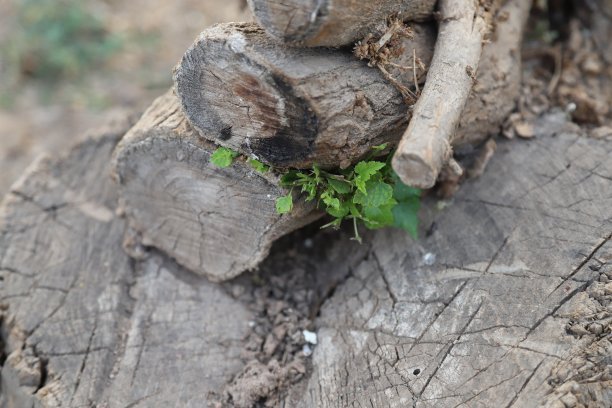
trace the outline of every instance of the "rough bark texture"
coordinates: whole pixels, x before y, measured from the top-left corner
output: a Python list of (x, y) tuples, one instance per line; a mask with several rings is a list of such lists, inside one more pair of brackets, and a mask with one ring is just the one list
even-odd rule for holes
[[(497, 4), (499, 0), (484, 2), (477, 0), (441, 0), (438, 5), (440, 16), (439, 31), (434, 55), (422, 95), (416, 103), (411, 121), (394, 156), (392, 164), (397, 174), (405, 184), (422, 188), (429, 188), (434, 185), (443, 167), (452, 156), (452, 139), (472, 88), (481, 57), (484, 39), (490, 28), (491, 14), (495, 15), (495, 7), (485, 11), (484, 3)], [(514, 0), (529, 5), (529, 0)]]
[[(561, 407), (579, 403), (593, 407), (610, 407), (612, 396), (609, 367), (612, 291), (612, 148), (609, 142), (563, 131), (563, 113), (543, 119), (536, 128), (536, 139), (500, 142), (496, 157), (483, 177), (466, 184), (453, 201), (441, 206), (428, 199), (424, 206), (421, 239), (416, 243), (401, 232), (388, 230), (366, 235), (362, 247), (327, 232), (294, 235), (274, 251), (258, 274), (221, 286), (189, 273), (154, 251), (141, 262), (130, 261), (120, 248), (125, 223), (115, 216), (116, 186), (108, 180), (110, 154), (123, 130), (112, 131), (84, 143), (58, 162), (46, 159), (35, 164), (12, 190), (0, 208), (0, 248), (2, 339), (6, 356), (2, 370), (2, 396), (5, 407), (91, 406), (202, 407), (212, 391), (230, 390), (232, 404), (279, 400), (284, 406), (469, 407)], [(272, 370), (250, 371), (245, 367), (269, 367), (268, 356), (299, 342), (300, 332), (281, 329), (296, 322), (317, 332), (318, 342), (311, 362), (302, 367), (301, 382), (282, 381)], [(275, 364), (299, 369), (303, 354), (286, 354)], [(246, 340), (255, 335), (267, 340), (255, 348)], [(282, 302), (291, 298), (306, 309)]]
[(314, 204), (307, 205), (297, 199), (292, 211), (285, 215), (278, 215), (274, 204), (277, 198), (289, 192), (279, 186), (279, 178), (271, 173), (262, 174), (256, 171), (242, 158), (236, 160), (231, 167), (220, 169), (208, 161), (217, 146), (198, 136), (185, 119), (175, 95), (171, 91), (156, 101), (120, 143), (114, 157), (114, 170), (120, 185), (122, 208), (130, 222), (130, 227), (139, 234), (142, 244), (158, 248), (186, 267), (215, 281), (226, 280), (255, 267), (266, 257), (273, 242), (283, 235), (315, 220), (320, 214), (314, 211)]
[(385, 20), (392, 15), (397, 15), (401, 20), (422, 21), (431, 20), (436, 0), (399, 0), (365, 1), (340, 0), (247, 0), (256, 19), (267, 32), (278, 39), (295, 45), (310, 46), (341, 46), (353, 43), (385, 24)]
[[(346, 166), (371, 150), (372, 145), (388, 142), (395, 144), (408, 122), (408, 109), (397, 89), (375, 68), (368, 67), (365, 61), (359, 61), (347, 50), (311, 49), (297, 49), (289, 48), (269, 38), (260, 28), (253, 24), (223, 24), (204, 31), (185, 55), (175, 70), (176, 91), (184, 111), (191, 124), (205, 137), (211, 138), (217, 143), (247, 154), (252, 154), (277, 167), (310, 167), (314, 161), (324, 167)], [(427, 65), (430, 60), (435, 39), (435, 30), (426, 26), (418, 26), (414, 40), (406, 39), (402, 40), (412, 66), (413, 52)], [(405, 77), (407, 87), (413, 83), (411, 72)]]
[(467, 104), (460, 117), (458, 126), (450, 141), (453, 146), (461, 146), (468, 145), (482, 141), (483, 135), (495, 135), (499, 134), (503, 124), (517, 104), (520, 90), (522, 65), (521, 56), (521, 50), (524, 28), (529, 16), (531, 1), (519, 0), (509, 0), (499, 11), (490, 41), (485, 44), (477, 73), (475, 82), (468, 99)]

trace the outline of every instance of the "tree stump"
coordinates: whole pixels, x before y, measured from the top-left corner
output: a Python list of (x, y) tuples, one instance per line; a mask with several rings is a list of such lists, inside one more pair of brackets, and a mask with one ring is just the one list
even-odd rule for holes
[[(153, 249), (140, 260), (130, 260), (120, 249), (126, 223), (115, 215), (118, 188), (109, 179), (111, 153), (126, 126), (89, 139), (58, 160), (45, 159), (35, 163), (11, 191), (0, 208), (1, 331), (5, 356), (2, 369), (2, 398), (5, 406), (200, 407), (212, 398), (209, 391), (231, 406), (255, 402), (301, 407), (398, 406), (433, 407), (550, 406), (573, 402), (608, 407), (612, 401), (609, 367), (612, 290), (612, 182), (611, 143), (566, 130), (563, 114), (542, 118), (533, 140), (502, 141), (488, 171), (480, 178), (467, 183), (451, 202), (425, 201), (421, 239), (416, 242), (397, 230), (366, 234), (362, 247), (341, 237), (342, 233), (299, 233), (279, 245), (257, 273), (220, 285), (192, 274)], [(319, 338), (310, 363), (304, 363), (302, 328), (314, 330)], [(278, 377), (272, 366), (283, 372), (296, 371), (299, 375)], [(299, 276), (305, 286), (294, 283)]]

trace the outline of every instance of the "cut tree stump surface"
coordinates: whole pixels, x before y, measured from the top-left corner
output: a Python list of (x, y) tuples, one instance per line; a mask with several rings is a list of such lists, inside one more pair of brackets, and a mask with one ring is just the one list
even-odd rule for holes
[(5, 407), (89, 407), (96, 402), (98, 407), (175, 406), (199, 406), (209, 392), (223, 385), (240, 366), (241, 341), (249, 330), (247, 322), (252, 316), (243, 305), (236, 302), (219, 287), (189, 273), (167, 260), (154, 256), (141, 263), (132, 262), (120, 247), (125, 224), (114, 215), (117, 199), (116, 188), (109, 175), (111, 153), (120, 137), (128, 128), (124, 127), (101, 135), (72, 150), (68, 156), (59, 161), (44, 159), (34, 164), (24, 178), (13, 187), (0, 211), (2, 218), (0, 237), (0, 270), (3, 278), (0, 296), (4, 309), (2, 332), (7, 359), (2, 370), (2, 391)]
[[(301, 275), (319, 289), (319, 296), (306, 296), (291, 285), (273, 296), (300, 298), (310, 306), (311, 327), (318, 333), (318, 344), (301, 382), (284, 384), (276, 398), (287, 406), (358, 407), (505, 407), (560, 406), (569, 400), (609, 407), (612, 401), (609, 366), (612, 259), (612, 143), (565, 131), (562, 115), (543, 118), (532, 141), (503, 141), (483, 177), (466, 183), (452, 201), (442, 205), (426, 199), (420, 240), (416, 243), (400, 231), (388, 230), (366, 234), (362, 247), (342, 238), (342, 233), (311, 232), (304, 246), (302, 231), (277, 246), (258, 272), (219, 286), (189, 273), (153, 250), (144, 261), (131, 261), (120, 249), (125, 223), (115, 216), (116, 190), (107, 175), (111, 152), (124, 128), (90, 139), (61, 160), (39, 160), (13, 188), (0, 209), (0, 250), (2, 333), (6, 358), (2, 370), (2, 396), (5, 406), (134, 407), (203, 406), (211, 391), (223, 393), (230, 389), (235, 401), (250, 390), (230, 381), (254, 361), (268, 362), (263, 349), (244, 353), (258, 321), (251, 292), (272, 297), (264, 282), (288, 282)], [(267, 318), (276, 329), (282, 310), (269, 309)]]

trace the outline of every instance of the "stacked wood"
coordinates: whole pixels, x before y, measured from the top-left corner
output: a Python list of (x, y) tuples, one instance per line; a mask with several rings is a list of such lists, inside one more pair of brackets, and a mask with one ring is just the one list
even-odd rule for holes
[[(314, 163), (324, 167), (346, 167), (369, 153), (372, 146), (383, 143), (396, 146), (405, 133), (392, 164), (405, 183), (424, 188), (431, 187), (452, 156), (452, 147), (479, 143), (498, 130), (517, 99), (520, 67), (519, 49), (530, 4), (530, 0), (510, 0), (498, 15), (499, 35), (487, 36), (499, 6), (499, 1), (482, 3), (469, 1), (466, 9), (461, 1), (446, 0), (440, 3), (440, 38), (436, 39), (435, 29), (429, 24), (412, 24), (412, 38), (402, 38), (387, 62), (388, 72), (383, 72), (361, 61), (356, 61), (349, 51), (318, 48), (293, 48), (268, 37), (261, 28), (251, 24), (230, 24), (217, 26), (204, 32), (187, 52), (175, 70), (176, 91), (187, 118), (202, 136), (247, 155), (253, 155), (276, 167), (308, 168)], [(406, 104), (400, 88), (413, 90), (422, 83), (427, 72), (427, 82), (410, 121), (411, 107)], [(481, 118), (492, 113), (491, 122), (471, 121), (466, 118)], [(477, 69), (484, 51), (486, 72)], [(435, 42), (433, 68), (429, 68)], [(417, 59), (423, 62), (424, 70), (417, 67)], [(474, 82), (479, 85), (470, 98)], [(397, 68), (413, 66), (416, 71)]]
[(361, 39), (384, 24), (389, 16), (395, 16), (399, 19), (420, 22), (428, 20), (432, 18), (436, 0), (393, 0), (371, 1), (329, 0), (248, 0), (254, 15), (259, 24), (272, 36), (278, 39), (291, 44), (310, 46), (341, 46), (349, 44)]
[[(454, 136), (477, 74), (485, 40), (490, 33), (493, 20), (501, 5), (501, 0), (478, 1), (474, 0), (441, 0), (438, 5), (439, 33), (434, 59), (422, 97), (415, 107), (413, 119), (403, 137), (393, 161), (394, 169), (406, 184), (427, 188), (434, 185), (441, 171), (448, 163), (453, 164), (452, 151)], [(353, 42), (380, 24), (380, 18), (388, 17), (394, 10), (399, 11), (400, 18), (417, 20), (433, 10), (433, 2), (388, 1), (380, 2), (347, 2), (330, 0), (322, 2), (283, 2), (272, 0), (251, 0), (252, 9), (259, 22), (274, 36), (290, 43), (297, 42), (306, 45), (344, 45)], [(528, 10), (531, 0), (512, 1), (516, 5), (520, 3)], [(455, 173), (460, 173), (462, 169), (454, 167)], [(523, 38), (519, 30), (518, 41)]]
[[(299, 200), (290, 214), (279, 216), (275, 208), (275, 200), (288, 192), (279, 186), (279, 179), (274, 173), (258, 174), (240, 157), (230, 168), (220, 169), (210, 163), (210, 155), (221, 144), (249, 156), (254, 156), (276, 167), (310, 167), (314, 163), (327, 167), (345, 167), (371, 151), (373, 145), (384, 143), (397, 144), (408, 119), (405, 101), (398, 89), (378, 70), (355, 58), (348, 51), (289, 48), (271, 39), (254, 24), (224, 24), (205, 31), (185, 55), (175, 72), (177, 97), (170, 92), (155, 103), (118, 146), (115, 158), (115, 172), (119, 181), (124, 213), (142, 244), (160, 249), (182, 265), (213, 280), (226, 280), (258, 265), (268, 253), (272, 242), (281, 236), (314, 220), (322, 214)], [(505, 18), (498, 26), (499, 37), (485, 49), (491, 67), (477, 77), (486, 79), (476, 89), (463, 114), (465, 121), (450, 143), (457, 145), (478, 143), (496, 130), (495, 125), (487, 127), (482, 123), (490, 114), (498, 125), (513, 106), (513, 97), (518, 91), (520, 28), (528, 15), (525, 1), (513, 0), (504, 8)], [(418, 54), (425, 63), (431, 58), (435, 35), (432, 25), (414, 25), (411, 36), (403, 38), (395, 46), (414, 50), (393, 55), (398, 65), (405, 65)], [(415, 72), (403, 73), (397, 69), (389, 72), (407, 85), (415, 87)], [(423, 80), (426, 71), (422, 70), (416, 75), (417, 83)], [(421, 170), (414, 179), (430, 174)], [(436, 109), (446, 109), (442, 100)]]
[[(350, 50), (304, 49), (291, 48), (268, 37), (264, 31), (255, 24), (234, 23), (219, 25), (204, 31), (186, 53), (175, 70), (176, 91), (188, 120), (202, 135), (217, 143), (248, 155), (253, 155), (276, 167), (307, 168), (316, 163), (324, 167), (345, 167), (371, 151), (372, 146), (387, 142), (395, 144), (408, 122), (408, 108), (399, 92), (378, 70), (355, 58)], [(427, 66), (432, 56), (435, 39), (435, 29), (429, 25), (414, 25), (412, 37), (402, 38), (397, 47), (405, 51), (392, 58), (391, 62), (405, 66), (413, 66), (415, 56), (423, 63), (424, 69), (418, 67), (402, 74), (391, 71), (406, 86), (413, 86), (415, 73), (418, 81), (423, 81)]]
[(256, 171), (241, 158), (237, 159), (232, 166), (220, 169), (210, 162), (210, 157), (217, 147), (196, 134), (182, 113), (177, 99), (171, 91), (154, 102), (137, 124), (127, 133), (115, 151), (113, 169), (120, 186), (122, 209), (142, 244), (160, 249), (185, 267), (214, 281), (227, 280), (246, 270), (256, 267), (267, 255), (273, 242), (281, 236), (318, 218), (321, 214), (302, 201), (297, 201), (291, 213), (282, 216), (276, 213), (275, 199), (288, 193), (279, 184), (279, 178), (270, 172), (263, 174)]

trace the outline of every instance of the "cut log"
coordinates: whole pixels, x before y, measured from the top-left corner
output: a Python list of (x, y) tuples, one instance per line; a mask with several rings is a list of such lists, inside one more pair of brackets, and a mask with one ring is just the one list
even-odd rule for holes
[[(394, 85), (378, 70), (357, 61), (345, 51), (339, 50), (286, 48), (269, 39), (255, 25), (229, 24), (205, 31), (185, 55), (175, 72), (176, 90), (188, 119), (203, 136), (210, 137), (217, 143), (260, 159), (277, 167), (309, 168), (314, 162), (324, 167), (345, 167), (367, 154), (373, 145), (384, 143), (396, 146), (409, 118), (408, 109)], [(452, 146), (473, 145), (496, 133), (515, 104), (519, 88), (520, 72), (520, 43), (530, 4), (530, 0), (510, 0), (498, 15), (497, 30), (485, 47), (482, 70), (469, 69), (467, 64), (446, 65), (447, 58), (439, 57), (439, 73), (428, 75), (430, 79), (444, 81), (444, 75), (452, 68), (467, 92), (458, 99), (453, 97), (459, 90), (452, 81), (428, 87), (434, 91), (435, 102), (423, 103), (406, 134), (418, 134), (413, 129), (426, 127), (437, 131), (431, 139), (418, 137), (415, 143), (406, 144), (408, 150), (418, 151), (417, 159), (432, 154), (426, 167), (415, 167), (413, 171), (426, 180), (408, 180), (421, 186), (430, 186), (450, 155)], [(390, 62), (404, 67), (413, 65), (415, 55), (428, 65), (436, 35), (429, 25), (413, 25), (414, 38), (399, 46), (404, 52), (396, 55)], [(412, 71), (403, 72), (390, 64), (389, 71), (400, 84), (414, 87)], [(426, 105), (433, 109), (451, 109), (454, 113), (449, 116), (422, 115)], [(463, 42), (454, 43), (453, 53), (462, 53)], [(429, 152), (429, 142), (441, 149)], [(422, 82), (424, 72), (419, 72), (418, 82)], [(477, 85), (470, 94), (473, 81)], [(442, 125), (436, 129), (438, 119)]]
[(256, 19), (269, 34), (278, 39), (291, 44), (305, 46), (341, 46), (354, 43), (385, 24), (385, 20), (391, 16), (395, 16), (404, 21), (408, 20), (420, 22), (432, 19), (435, 4), (437, 0), (393, 0), (371, 1), (330, 0), (247, 0)]
[(155, 102), (119, 144), (114, 157), (114, 172), (119, 183), (122, 206), (131, 227), (141, 236), (142, 244), (160, 249), (184, 266), (215, 281), (226, 280), (255, 267), (267, 256), (272, 242), (285, 234), (311, 222), (322, 215), (314, 209), (314, 204), (308, 205), (298, 200), (289, 214), (278, 215), (275, 206), (276, 198), (288, 194), (279, 184), (279, 177), (269, 172), (264, 174), (257, 172), (242, 158), (237, 159), (232, 166), (221, 169), (210, 163), (210, 157), (217, 147), (199, 136), (190, 126), (182, 113), (176, 96), (170, 91)]
[[(440, 21), (439, 32), (434, 55), (422, 95), (415, 106), (413, 116), (392, 161), (393, 168), (405, 184), (421, 188), (429, 188), (434, 185), (443, 167), (452, 157), (452, 139), (467, 101), (477, 73), (485, 38), (490, 29), (491, 15), (496, 13), (495, 4), (501, 0), (483, 2), (476, 0), (440, 0), (439, 5)], [(492, 3), (486, 10), (484, 3)], [(528, 4), (530, 0), (518, 0)]]
[[(1, 405), (9, 407), (201, 407), (211, 400), (209, 392), (226, 392), (234, 408), (253, 401), (270, 406), (303, 407), (343, 407), (356, 406), (437, 408), (466, 407), (558, 407), (576, 400), (576, 406), (608, 407), (612, 405), (609, 366), (612, 263), (612, 168), (610, 143), (563, 131), (564, 113), (538, 122), (534, 140), (500, 142), (497, 157), (482, 178), (468, 183), (443, 210), (436, 210), (433, 200), (424, 204), (422, 235), (418, 244), (398, 230), (366, 234), (364, 246), (327, 231), (296, 234), (275, 250), (257, 274), (221, 286), (189, 273), (155, 250), (143, 261), (131, 261), (120, 249), (125, 222), (115, 216), (117, 186), (108, 180), (110, 154), (124, 130), (112, 131), (85, 142), (61, 160), (46, 159), (32, 166), (0, 206), (0, 306), (3, 352)], [(274, 372), (269, 346), (291, 349)], [(317, 333), (317, 345), (306, 344), (301, 330), (294, 331), (296, 323)], [(295, 370), (304, 380), (294, 384), (277, 372)], [(478, 233), (470, 233), (468, 225), (479, 225)], [(248, 370), (258, 364), (266, 370)]]
[(516, 107), (520, 91), (522, 66), (521, 51), (525, 26), (529, 17), (531, 6), (531, 0), (509, 0), (500, 10), (497, 17), (494, 30), (489, 41), (484, 47), (475, 82), (468, 99), (467, 104), (460, 117), (458, 126), (450, 141), (453, 146), (461, 146), (470, 145), (482, 141), (483, 135), (495, 135), (500, 134), (502, 125)]
[[(210, 138), (219, 144), (258, 158), (277, 167), (308, 168), (315, 162), (323, 167), (347, 166), (369, 152), (372, 146), (388, 142), (395, 144), (408, 122), (408, 109), (397, 89), (375, 68), (368, 67), (366, 62), (357, 60), (348, 50), (310, 49), (289, 48), (269, 38), (262, 29), (253, 24), (223, 24), (204, 31), (185, 55), (175, 70), (176, 91), (187, 118), (203, 137)], [(414, 39), (404, 38), (400, 48), (406, 49), (406, 54), (397, 56), (394, 62), (412, 67), (414, 55), (427, 65), (431, 57), (435, 39), (435, 29), (428, 25), (414, 25)], [(413, 71), (408, 71), (401, 79), (406, 86), (413, 86)]]

